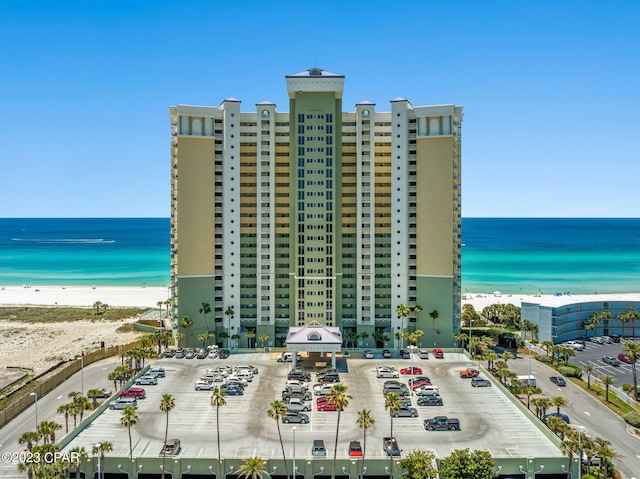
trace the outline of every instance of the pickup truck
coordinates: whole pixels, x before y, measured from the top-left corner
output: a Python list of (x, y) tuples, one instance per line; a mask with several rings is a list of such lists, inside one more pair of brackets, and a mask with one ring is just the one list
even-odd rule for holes
[(398, 445), (395, 437), (383, 437), (383, 448), (387, 456), (401, 456), (401, 451)]
[(426, 419), (424, 422), (424, 426), (425, 430), (433, 431), (436, 430), (460, 430), (460, 421), (456, 418), (449, 418), (446, 416), (437, 416), (430, 419)]
[(459, 372), (461, 378), (473, 378), (478, 376), (480, 372), (476, 369), (472, 368), (468, 368)]

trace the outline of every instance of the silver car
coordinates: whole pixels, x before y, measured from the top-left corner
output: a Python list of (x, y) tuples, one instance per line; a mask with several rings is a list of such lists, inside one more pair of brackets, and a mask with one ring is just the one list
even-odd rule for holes
[(135, 383), (137, 385), (157, 385), (157, 378), (153, 376), (149, 375), (144, 375), (136, 380)]
[(403, 407), (398, 410), (394, 412), (393, 416), (394, 418), (401, 417), (416, 417), (418, 416), (418, 412), (416, 408), (410, 407)]

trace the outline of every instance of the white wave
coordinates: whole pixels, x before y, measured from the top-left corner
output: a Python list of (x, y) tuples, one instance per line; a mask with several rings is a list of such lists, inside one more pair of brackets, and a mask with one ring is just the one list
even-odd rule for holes
[(69, 238), (51, 239), (41, 238), (37, 239), (21, 238), (11, 238), (11, 241), (27, 243), (44, 244), (90, 244), (115, 243), (115, 240), (111, 240), (99, 238)]

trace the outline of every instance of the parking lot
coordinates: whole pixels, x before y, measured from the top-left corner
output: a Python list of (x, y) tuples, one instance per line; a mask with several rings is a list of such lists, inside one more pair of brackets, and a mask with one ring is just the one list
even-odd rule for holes
[[(412, 365), (419, 366), (438, 388), (443, 399), (444, 406), (417, 406), (417, 397), (412, 397), (412, 405), (418, 409), (419, 418), (394, 418), (393, 431), (404, 454), (416, 448), (433, 449), (439, 457), (448, 456), (453, 450), (466, 448), (488, 450), (496, 457), (561, 456), (560, 450), (496, 387), (472, 388), (470, 380), (459, 378), (459, 371), (473, 365), (464, 355), (456, 353), (445, 353), (445, 359), (419, 359), (416, 354), (412, 360), (350, 358), (343, 362), (349, 371), (340, 373), (341, 382), (349, 386), (350, 404), (341, 414), (338, 444), (338, 458), (347, 458), (349, 441), (362, 440), (363, 432), (356, 423), (360, 409), (369, 409), (376, 422), (367, 432), (367, 458), (385, 458), (381, 438), (389, 435), (391, 420), (384, 407), (383, 384), (386, 379), (376, 379), (376, 366), (393, 365), (398, 369)], [(144, 386), (148, 397), (138, 401), (138, 423), (132, 427), (133, 455), (137, 457), (158, 457), (163, 444), (166, 416), (158, 409), (162, 393), (169, 393), (174, 397), (176, 406), (169, 414), (169, 438), (179, 438), (182, 443), (181, 455), (189, 457), (217, 457), (216, 409), (210, 406), (210, 391), (194, 391), (194, 384), (212, 364), (211, 360), (165, 358), (154, 363), (166, 369), (166, 377), (159, 379), (157, 386)], [(291, 364), (278, 362), (267, 354), (233, 354), (227, 359), (215, 359), (215, 366), (250, 364), (259, 368), (259, 372), (245, 390), (244, 396), (226, 396), (226, 405), (220, 408), (220, 422), (219, 426), (222, 456), (226, 458), (247, 457), (257, 455), (265, 459), (278, 458), (282, 456), (276, 422), (266, 416), (270, 402), (280, 398)], [(113, 456), (128, 456), (129, 442), (126, 428), (120, 425), (120, 410), (107, 410), (75, 438), (66, 449), (82, 445), (89, 450), (96, 443), (107, 440), (113, 444)], [(323, 439), (331, 458), (335, 442), (337, 413), (317, 411), (314, 398), (309, 424), (296, 424), (296, 456), (311, 458), (311, 447), (314, 439)], [(423, 420), (438, 415), (445, 415), (460, 419), (461, 431), (428, 432), (423, 429)], [(293, 445), (293, 424), (280, 424), (286, 453), (291, 456)], [(400, 380), (406, 383), (410, 376), (401, 376)]]
[(612, 366), (606, 363), (601, 359), (605, 356), (612, 356), (616, 358), (618, 354), (623, 352), (623, 348), (626, 341), (623, 338), (620, 343), (603, 344), (593, 343), (587, 339), (585, 342), (585, 349), (582, 351), (577, 351), (574, 357), (569, 358), (569, 361), (583, 368), (588, 364), (593, 364), (595, 369), (593, 374), (596, 378), (605, 375), (610, 375), (616, 378), (616, 386), (620, 387), (624, 384), (633, 384), (633, 379), (631, 365), (621, 361), (619, 366)]

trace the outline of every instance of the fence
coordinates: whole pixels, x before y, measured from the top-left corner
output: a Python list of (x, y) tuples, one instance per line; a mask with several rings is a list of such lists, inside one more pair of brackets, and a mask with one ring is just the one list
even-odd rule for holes
[[(7, 394), (6, 398), (10, 399), (16, 397), (6, 408), (0, 411), (0, 429), (29, 406), (35, 402), (35, 397), (29, 394), (34, 391), (39, 399), (55, 388), (74, 374), (81, 370), (82, 362), (80, 358), (66, 362), (60, 363), (41, 374), (29, 380), (19, 387)], [(136, 341), (125, 345), (103, 348), (87, 354), (83, 358), (85, 366), (108, 357), (110, 357), (140, 346), (140, 342)], [(52, 375), (48, 374), (54, 369), (60, 369)]]

